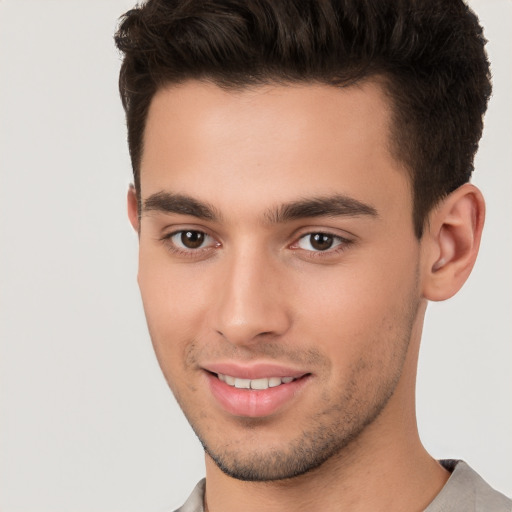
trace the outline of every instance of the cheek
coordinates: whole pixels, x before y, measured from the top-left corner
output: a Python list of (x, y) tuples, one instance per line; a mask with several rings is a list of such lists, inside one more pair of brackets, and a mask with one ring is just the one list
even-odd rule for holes
[(197, 281), (197, 277), (193, 275), (191, 266), (174, 267), (164, 258), (152, 255), (149, 251), (140, 253), (138, 280), (146, 318), (152, 341), (158, 359), (163, 371), (167, 374), (166, 368), (183, 364), (190, 341), (195, 339), (207, 306), (207, 287)]
[(324, 277), (319, 277), (310, 283), (302, 283), (299, 294), (303, 297), (309, 295), (309, 306), (302, 309), (302, 319), (299, 323), (329, 354), (342, 367), (354, 364), (360, 359), (385, 361), (403, 345), (407, 343), (418, 302), (417, 267), (415, 256), (411, 251), (408, 258), (389, 260), (376, 257), (371, 261), (360, 260), (357, 264), (341, 266)]

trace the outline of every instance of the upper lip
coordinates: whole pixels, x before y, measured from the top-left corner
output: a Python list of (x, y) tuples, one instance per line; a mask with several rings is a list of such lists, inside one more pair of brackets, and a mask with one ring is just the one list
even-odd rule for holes
[(288, 366), (274, 363), (267, 363), (263, 362), (247, 364), (231, 362), (218, 362), (202, 365), (203, 369), (211, 373), (227, 375), (237, 378), (246, 379), (257, 379), (275, 377), (288, 377), (299, 378), (309, 373), (309, 372)]

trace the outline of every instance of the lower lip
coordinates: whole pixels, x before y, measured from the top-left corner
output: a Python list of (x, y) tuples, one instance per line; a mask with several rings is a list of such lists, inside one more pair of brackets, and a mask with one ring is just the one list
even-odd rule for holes
[(210, 373), (206, 373), (211, 391), (216, 400), (225, 411), (235, 416), (250, 417), (255, 418), (268, 416), (273, 414), (283, 407), (291, 403), (296, 395), (306, 384), (309, 379), (309, 374), (303, 377), (294, 381), (264, 390), (241, 389), (230, 386), (217, 378), (217, 376)]

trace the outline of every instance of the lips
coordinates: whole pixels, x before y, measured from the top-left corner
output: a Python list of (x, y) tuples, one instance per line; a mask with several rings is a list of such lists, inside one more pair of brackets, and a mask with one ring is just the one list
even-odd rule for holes
[(247, 417), (265, 417), (276, 413), (293, 402), (300, 391), (305, 387), (311, 376), (309, 373), (294, 369), (272, 364), (261, 364), (248, 366), (229, 364), (212, 364), (205, 367), (209, 388), (216, 402), (226, 412), (234, 416)]

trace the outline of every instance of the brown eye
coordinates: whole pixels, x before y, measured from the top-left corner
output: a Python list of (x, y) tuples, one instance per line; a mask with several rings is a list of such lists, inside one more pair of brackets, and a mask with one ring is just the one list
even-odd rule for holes
[(302, 249), (314, 252), (326, 251), (345, 243), (349, 242), (340, 237), (326, 233), (316, 232), (318, 233), (310, 233), (303, 236), (298, 240), (297, 246)]
[(180, 240), (184, 247), (191, 249), (196, 249), (200, 247), (204, 242), (205, 238), (205, 234), (199, 231), (183, 231), (181, 233)]
[(213, 241), (212, 237), (201, 231), (195, 230), (183, 230), (174, 233), (169, 237), (173, 245), (179, 249), (188, 250), (193, 250), (202, 248), (207, 245), (211, 245)]
[(309, 235), (310, 239), (310, 243), (313, 248), (317, 250), (322, 251), (326, 250), (332, 247), (334, 241), (333, 236), (326, 234), (320, 233), (317, 233)]

